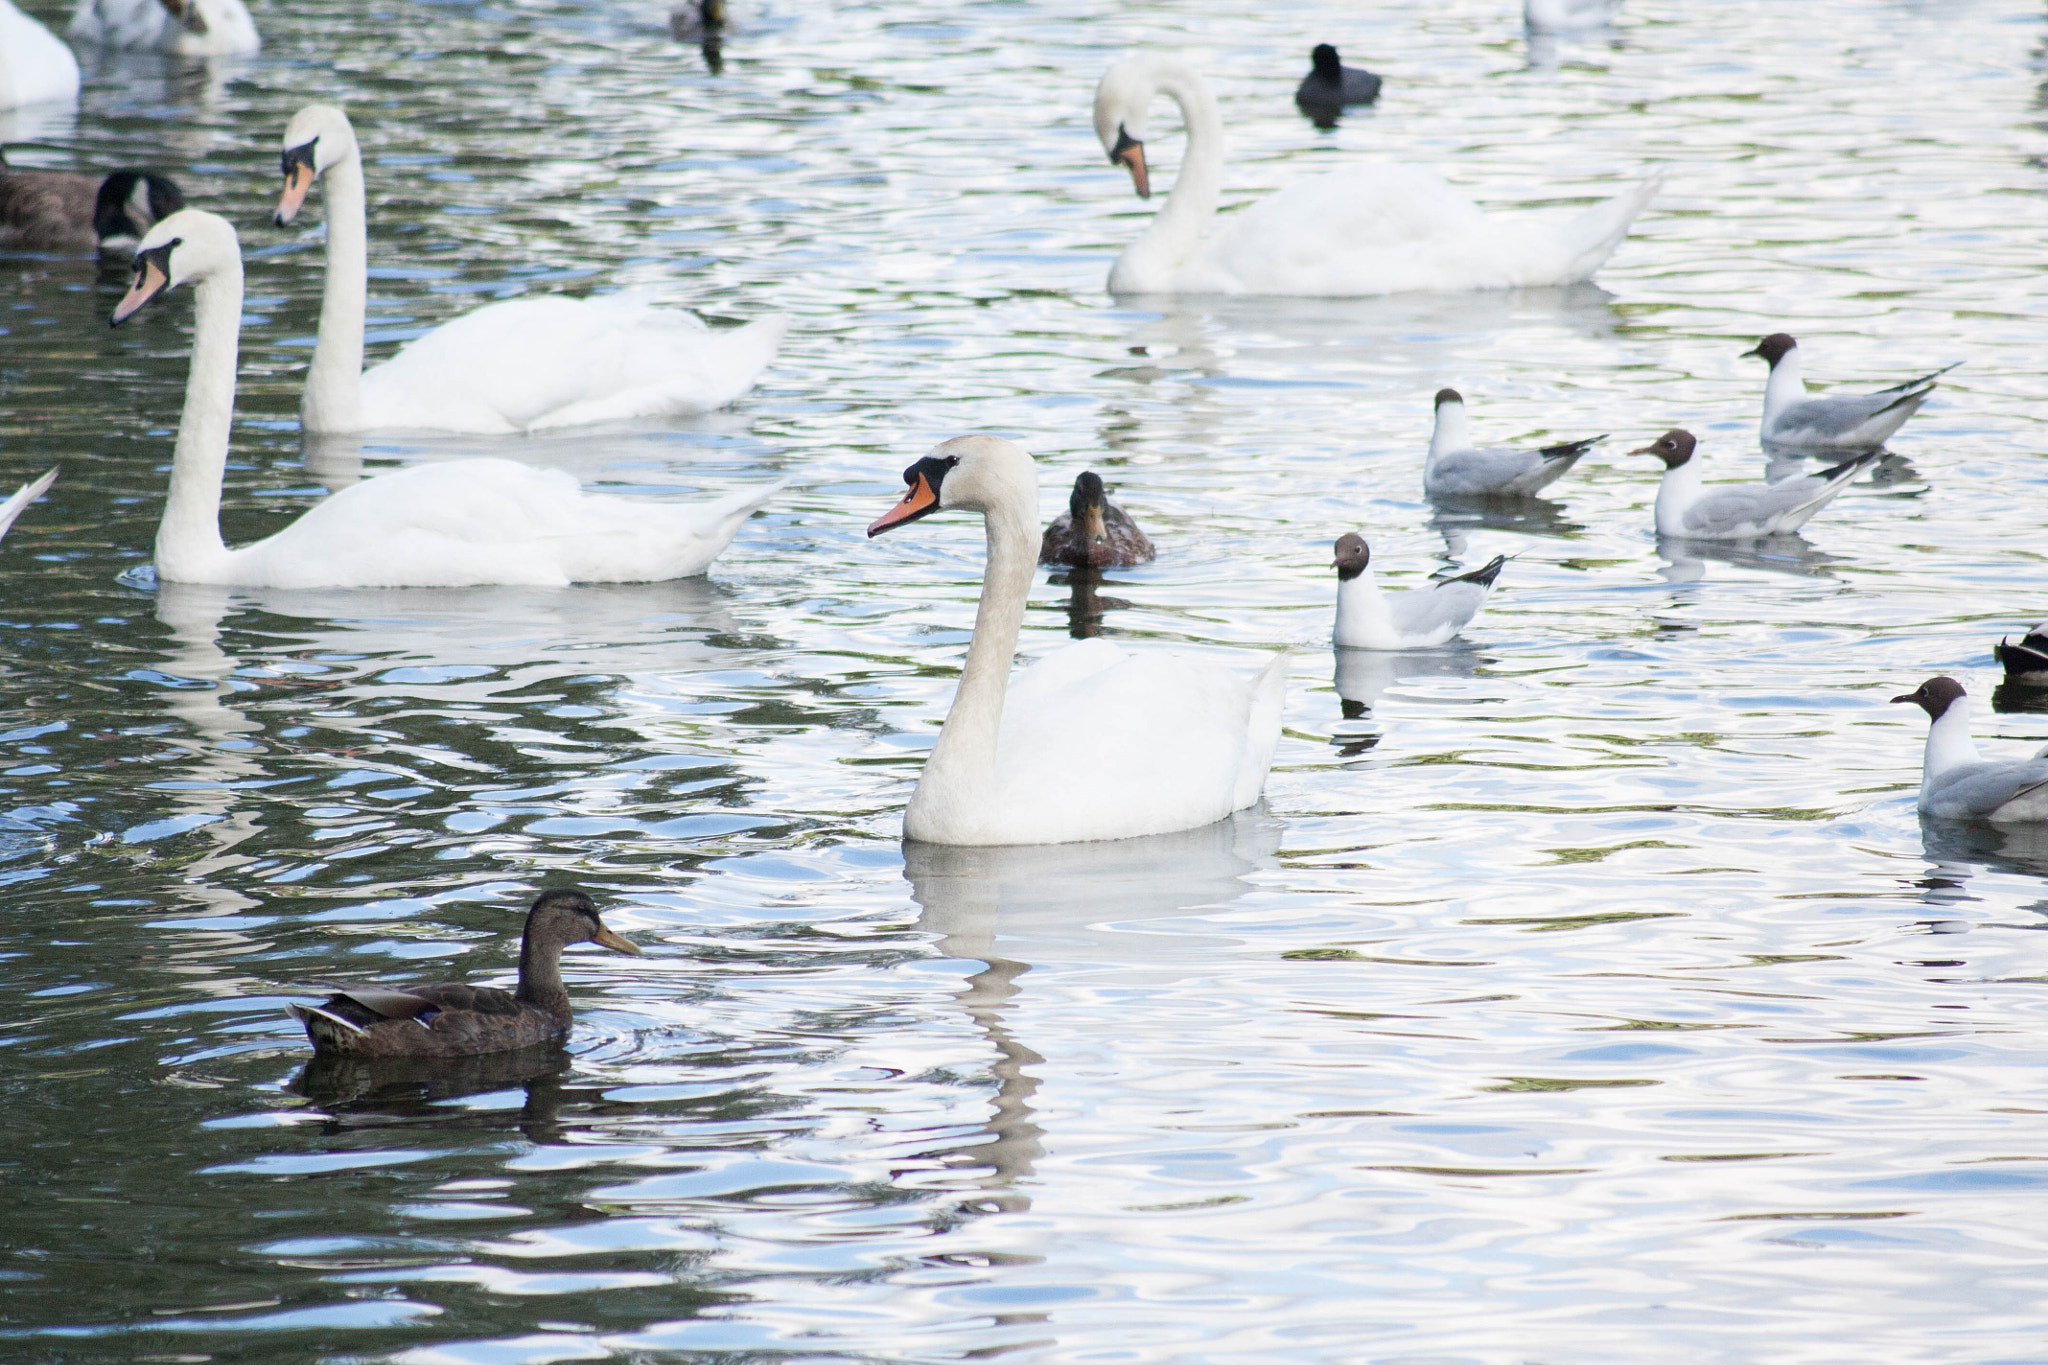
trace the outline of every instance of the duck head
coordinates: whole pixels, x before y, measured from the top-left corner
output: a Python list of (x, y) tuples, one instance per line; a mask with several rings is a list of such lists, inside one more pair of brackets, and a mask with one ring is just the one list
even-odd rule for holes
[(1107, 534), (1105, 522), (1106, 492), (1100, 477), (1092, 471), (1085, 471), (1076, 478), (1069, 502), (1069, 511), (1072, 523), (1090, 542), (1104, 540)]
[(1656, 456), (1662, 460), (1667, 470), (1676, 469), (1692, 459), (1696, 448), (1696, 438), (1690, 433), (1682, 429), (1671, 429), (1650, 445), (1627, 452), (1632, 455), (1643, 454)]
[(110, 325), (119, 326), (151, 300), (179, 284), (199, 282), (230, 267), (239, 274), (241, 261), (238, 239), (231, 225), (218, 216), (202, 210), (184, 209), (160, 221), (145, 234), (134, 252), (132, 285), (111, 315)]
[(946, 440), (903, 472), (907, 490), (900, 502), (867, 528), (870, 537), (941, 510), (960, 509), (987, 512), (1009, 494), (1013, 497), (1020, 484), (1035, 502), (1036, 478), (1032, 457), (1015, 443), (993, 435), (969, 435)]
[(548, 943), (560, 947), (586, 942), (594, 942), (608, 949), (630, 955), (644, 955), (641, 949), (604, 925), (594, 904), (584, 893), (571, 890), (551, 890), (540, 894), (529, 912), (525, 932), (526, 941)]
[(317, 176), (359, 151), (350, 121), (342, 110), (332, 105), (316, 104), (303, 107), (290, 121), (283, 135), (281, 162), (284, 184), (275, 215), (276, 226), (287, 226), (295, 219)]

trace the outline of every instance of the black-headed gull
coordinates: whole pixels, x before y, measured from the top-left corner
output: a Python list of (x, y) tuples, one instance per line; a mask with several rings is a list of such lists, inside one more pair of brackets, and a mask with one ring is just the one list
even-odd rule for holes
[(1937, 378), (1963, 362), (1957, 362), (1912, 380), (1868, 395), (1809, 397), (1803, 381), (1797, 341), (1786, 333), (1768, 335), (1744, 355), (1763, 358), (1770, 367), (1759, 434), (1763, 445), (1828, 450), (1861, 450), (1879, 448), (1922, 404), (1935, 387)]
[(1336, 541), (1334, 563), (1339, 579), (1334, 643), (1339, 647), (1390, 650), (1427, 648), (1441, 644), (1458, 634), (1484, 605), (1506, 560), (1499, 555), (1482, 568), (1407, 591), (1392, 594), (1381, 592), (1370, 569), (1370, 550), (1364, 538), (1349, 532)]
[(1931, 722), (1924, 750), (1922, 782), (1918, 802), (1920, 813), (1940, 819), (1971, 819), (2002, 823), (2037, 823), (2048, 819), (2048, 758), (2039, 753), (2024, 760), (1990, 761), (1982, 759), (1970, 735), (1968, 698), (1964, 687), (1952, 677), (1938, 676), (1925, 681), (1915, 692), (1890, 699), (1894, 703), (1915, 703), (1928, 713)]
[(1435, 426), (1425, 464), (1425, 491), (1432, 496), (1459, 497), (1526, 497), (1534, 494), (1567, 472), (1604, 435), (1533, 450), (1505, 448), (1475, 448), (1472, 443), (1464, 400), (1456, 390), (1445, 388), (1435, 395)]
[(1812, 475), (1796, 477), (1769, 484), (1720, 485), (1704, 490), (1694, 435), (1682, 429), (1672, 429), (1650, 445), (1628, 453), (1655, 455), (1666, 464), (1654, 510), (1658, 535), (1705, 540), (1748, 540), (1796, 530), (1846, 487), (1859, 471), (1881, 457), (1880, 452), (1867, 452)]

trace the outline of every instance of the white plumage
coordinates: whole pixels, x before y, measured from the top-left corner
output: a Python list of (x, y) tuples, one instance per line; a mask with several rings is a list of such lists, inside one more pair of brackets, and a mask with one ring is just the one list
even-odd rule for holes
[(578, 299), (558, 295), (493, 303), (449, 321), (411, 342), (390, 360), (363, 371), (363, 339), (367, 286), (367, 233), (361, 160), (352, 126), (339, 108), (313, 104), (295, 115), (284, 134), (286, 185), (276, 218), (291, 222), (316, 176), (325, 179), (328, 208), (327, 274), (319, 332), (302, 405), (303, 426), (315, 432), (403, 429), (499, 434), (715, 410), (744, 394), (773, 357), (786, 331), (788, 319), (775, 315), (736, 329), (714, 331), (687, 311), (660, 307), (638, 292)]
[(1506, 560), (1500, 555), (1478, 570), (1428, 583), (1425, 587), (1389, 594), (1379, 589), (1371, 568), (1368, 542), (1353, 532), (1337, 539), (1333, 564), (1339, 576), (1334, 642), (1337, 647), (1379, 650), (1423, 649), (1441, 645), (1463, 630), (1487, 602)]
[(987, 528), (988, 562), (975, 630), (954, 702), (905, 812), (904, 833), (909, 840), (958, 845), (1050, 844), (1128, 838), (1200, 827), (1257, 802), (1277, 746), (1286, 679), (1286, 655), (1276, 657), (1253, 679), (1201, 658), (1160, 650), (1131, 651), (1097, 638), (1059, 648), (1012, 679), (1010, 673), (1035, 564), (1039, 525), (1035, 469), (1030, 456), (1011, 441), (971, 435), (943, 443), (906, 473), (905, 500), (870, 528), (871, 535), (941, 508), (981, 511)]
[(1969, 701), (1963, 686), (1953, 678), (1941, 676), (1926, 680), (1915, 692), (1890, 699), (1895, 703), (1914, 703), (1927, 712), (1931, 720), (1923, 755), (1923, 778), (1917, 804), (1922, 814), (1939, 819), (1985, 820), (1994, 823), (2041, 823), (2048, 820), (2048, 759), (2038, 753), (2025, 760), (1989, 761), (1982, 759), (1970, 734)]
[(1486, 214), (1429, 168), (1371, 162), (1294, 182), (1210, 227), (1219, 203), (1223, 172), (1222, 129), (1216, 102), (1201, 76), (1174, 56), (1144, 55), (1119, 62), (1103, 76), (1095, 96), (1094, 127), (1113, 160), (1130, 168), (1139, 195), (1151, 193), (1144, 155), (1148, 105), (1161, 93), (1181, 107), (1189, 145), (1168, 203), (1114, 264), (1108, 283), (1112, 292), (1341, 296), (1559, 285), (1587, 280), (1617, 247), (1658, 186), (1656, 174), (1621, 196), (1577, 213)]
[(1435, 426), (1425, 462), (1424, 489), (1431, 497), (1515, 498), (1531, 496), (1566, 473), (1601, 436), (1533, 450), (1473, 447), (1467, 412), (1462, 396), (1453, 389), (1442, 389), (1435, 397)]
[(186, 56), (248, 55), (260, 51), (261, 38), (243, 0), (80, 0), (67, 31), (75, 42), (119, 49), (160, 50)]
[(642, 502), (585, 493), (572, 475), (494, 458), (418, 465), (346, 487), (263, 541), (232, 551), (221, 541), (218, 512), (231, 423), (243, 285), (238, 240), (227, 222), (204, 211), (184, 210), (157, 223), (137, 248), (135, 285), (115, 313), (117, 323), (169, 286), (191, 282), (196, 294), (193, 358), (155, 561), (159, 575), (170, 581), (278, 588), (442, 586), (658, 580), (703, 572), (748, 516), (783, 485), (766, 485), (700, 504)]
[(80, 71), (72, 51), (50, 31), (7, 0), (0, 0), (0, 109), (77, 99), (80, 88)]
[(25, 509), (45, 492), (54, 483), (59, 471), (53, 468), (24, 485), (0, 504), (0, 538), (4, 536)]
[(1879, 456), (1872, 451), (1811, 475), (1796, 476), (1771, 483), (1703, 486), (1703, 471), (1696, 453), (1696, 438), (1682, 429), (1672, 429), (1652, 445), (1629, 453), (1657, 455), (1666, 465), (1655, 504), (1655, 524), (1658, 535), (1706, 540), (1749, 540), (1798, 530)]

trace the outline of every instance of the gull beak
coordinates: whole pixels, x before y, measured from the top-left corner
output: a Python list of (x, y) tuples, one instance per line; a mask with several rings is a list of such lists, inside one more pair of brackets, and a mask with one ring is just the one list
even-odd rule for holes
[(919, 518), (937, 509), (939, 500), (937, 492), (922, 474), (916, 474), (899, 503), (869, 526), (867, 534), (871, 538), (885, 531)]
[(314, 158), (316, 140), (289, 150), (282, 154), (284, 185), (274, 217), (275, 224), (281, 227), (289, 225), (297, 216), (316, 177)]
[(1136, 194), (1142, 199), (1149, 199), (1149, 182), (1142, 141), (1131, 138), (1124, 129), (1120, 126), (1117, 142), (1110, 154), (1111, 163), (1126, 166), (1131, 174)]
[(1919, 699), (1917, 694), (1906, 694), (1891, 698), (1890, 702), (1894, 704), (1901, 703), (1916, 703)]
[(1762, 356), (1761, 343), (1759, 345), (1743, 352), (1741, 352), (1738, 358), (1759, 358)]
[(608, 928), (600, 925), (593, 941), (609, 949), (630, 955), (644, 955), (642, 949)]
[(166, 248), (139, 254), (135, 260), (134, 277), (130, 287), (111, 315), (110, 326), (119, 326), (169, 285)]
[(1654, 443), (1652, 446), (1644, 447), (1631, 450), (1625, 453), (1629, 455), (1644, 455), (1657, 453)]

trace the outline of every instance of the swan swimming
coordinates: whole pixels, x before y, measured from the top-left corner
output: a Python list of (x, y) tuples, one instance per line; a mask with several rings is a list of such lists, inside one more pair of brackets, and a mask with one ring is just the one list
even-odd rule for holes
[(1036, 470), (1031, 456), (1015, 443), (985, 434), (944, 441), (905, 472), (906, 495), (867, 530), (871, 537), (940, 510), (980, 511), (986, 524), (987, 563), (974, 631), (952, 706), (904, 814), (907, 840), (950, 845), (1058, 844), (1127, 838), (1197, 828), (1258, 801), (1278, 743), (1288, 657), (1281, 653), (1250, 679), (1207, 660), (1160, 650), (1129, 651), (1100, 638), (1065, 645), (1010, 679), (1039, 537)]
[(1145, 153), (1149, 104), (1162, 93), (1179, 105), (1187, 130), (1188, 146), (1168, 203), (1112, 266), (1107, 287), (1114, 293), (1200, 293), (1350, 297), (1414, 291), (1451, 291), (1561, 285), (1587, 280), (1607, 260), (1658, 187), (1661, 171), (1616, 198), (1575, 213), (1487, 214), (1426, 167), (1383, 163), (1354, 164), (1339, 172), (1301, 179), (1234, 213), (1205, 236), (1218, 209), (1224, 169), (1221, 120), (1216, 102), (1202, 76), (1174, 55), (1150, 54), (1119, 61), (1100, 79), (1094, 103), (1094, 127), (1112, 162), (1128, 169), (1139, 197), (1151, 197)]
[(787, 317), (771, 316), (736, 329), (713, 331), (686, 310), (656, 307), (638, 294), (622, 293), (581, 300), (559, 295), (514, 299), (483, 306), (442, 324), (367, 371), (362, 368), (367, 284), (367, 234), (361, 154), (349, 120), (338, 107), (311, 104), (294, 115), (283, 136), (284, 188), (275, 217), (281, 227), (293, 221), (315, 180), (325, 178), (328, 202), (327, 269), (318, 335), (300, 411), (304, 430), (316, 432), (404, 429), (500, 434), (713, 410), (744, 395), (773, 357), (787, 329)]
[(255, 54), (261, 48), (261, 38), (243, 0), (80, 0), (67, 31), (74, 42), (124, 50), (152, 49), (193, 57)]
[(48, 29), (7, 0), (0, 0), (0, 110), (50, 102), (77, 101), (81, 82), (80, 70), (72, 51)]
[(59, 470), (54, 467), (24, 485), (0, 504), (0, 537), (4, 537), (23, 511), (46, 491), (56, 480)]
[(573, 474), (496, 459), (459, 460), (414, 466), (356, 483), (316, 504), (284, 529), (250, 546), (229, 550), (220, 538), (219, 509), (233, 412), (244, 274), (237, 236), (224, 218), (187, 208), (152, 227), (136, 250), (133, 284), (112, 315), (115, 326), (176, 285), (194, 285), (195, 321), (190, 373), (173, 458), (169, 492), (155, 547), (156, 573), (167, 581), (275, 588), (452, 586), (658, 580), (701, 573), (732, 538), (741, 523), (783, 485), (759, 486), (703, 504), (642, 502), (585, 493)]

